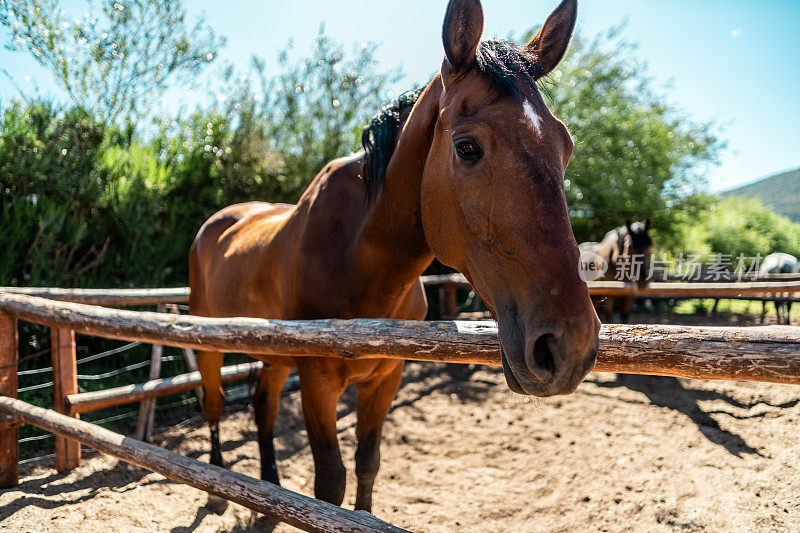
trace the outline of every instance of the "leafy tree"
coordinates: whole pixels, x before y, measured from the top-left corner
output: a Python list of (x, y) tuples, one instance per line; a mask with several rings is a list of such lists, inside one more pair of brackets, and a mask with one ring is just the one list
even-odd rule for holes
[(12, 37), (6, 46), (12, 50), (29, 52), (35, 61), (50, 71), (74, 104), (94, 113), (100, 121), (109, 124), (124, 120), (131, 124), (142, 115), (147, 115), (152, 104), (172, 83), (190, 80), (207, 64), (212, 61), (225, 41), (201, 20), (189, 27), (181, 0), (101, 0), (88, 2), (90, 11), (83, 17), (72, 19), (59, 6), (59, 0), (1, 0), (0, 5), (0, 26), (6, 27)]
[(693, 226), (699, 226), (698, 233), (705, 234), (705, 239), (711, 254), (730, 254), (736, 256), (743, 254), (747, 257), (754, 257), (759, 253), (762, 257), (774, 252), (784, 252), (800, 257), (800, 225), (764, 206), (760, 200), (737, 197), (730, 197), (713, 204), (709, 210), (696, 220)]
[(291, 42), (278, 56), (278, 74), (272, 78), (266, 78), (263, 60), (253, 57), (253, 79), (259, 80), (258, 88), (251, 84), (240, 84), (233, 93), (239, 96), (231, 101), (238, 103), (252, 99), (261, 103), (251, 108), (253, 116), (262, 120), (265, 125), (264, 135), (271, 139), (273, 151), (280, 152), (283, 158), (285, 198), (296, 200), (311, 180), (328, 161), (359, 149), (362, 129), (390, 97), (389, 87), (402, 77), (400, 69), (380, 71), (375, 56), (376, 45), (367, 43), (354, 47), (350, 55), (321, 29), (311, 54), (298, 60)]
[[(0, 115), (0, 229), (6, 252), (0, 259), (0, 285), (97, 286), (160, 286), (186, 283), (186, 254), (196, 232), (205, 219), (223, 206), (248, 200), (295, 201), (315, 173), (329, 159), (346, 154), (356, 146), (362, 124), (379, 109), (389, 77), (376, 70), (371, 48), (358, 49), (352, 58), (346, 58), (341, 46), (321, 34), (313, 53), (302, 62), (309, 71), (304, 75), (284, 59), (282, 70), (273, 78), (251, 78), (248, 82), (230, 73), (223, 98), (183, 119), (165, 119), (153, 139), (146, 140), (94, 119), (81, 106), (61, 107), (35, 99), (10, 104)], [(282, 123), (295, 110), (322, 120), (298, 120), (290, 126)], [(296, 96), (287, 95), (287, 85), (302, 87)], [(310, 68), (324, 59), (328, 67)]]
[(596, 240), (609, 230), (624, 224), (626, 219), (640, 220), (650, 217), (659, 236), (668, 241), (681, 212), (696, 213), (708, 204), (699, 193), (704, 183), (702, 173), (716, 158), (723, 145), (716, 137), (713, 124), (697, 123), (689, 119), (680, 109), (667, 103), (647, 74), (646, 65), (635, 53), (635, 46), (619, 37), (623, 25), (607, 31), (590, 40), (577, 34), (565, 59), (542, 85), (544, 94), (552, 101), (555, 113), (567, 124), (576, 143), (573, 155), (566, 173), (566, 192), (574, 231), (579, 241)]
[(72, 283), (102, 262), (107, 251), (108, 241), (92, 234), (92, 220), (97, 212), (103, 209), (101, 196), (111, 177), (99, 160), (109, 132), (80, 109), (72, 109), (62, 113), (50, 103), (37, 102), (28, 107), (15, 102), (4, 112), (0, 126), (0, 227), (4, 251), (0, 265), (0, 284), (18, 285), (52, 283), (59, 285)]

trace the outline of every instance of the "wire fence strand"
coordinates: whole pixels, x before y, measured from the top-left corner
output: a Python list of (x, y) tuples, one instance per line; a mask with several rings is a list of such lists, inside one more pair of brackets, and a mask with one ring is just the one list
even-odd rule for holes
[[(151, 360), (146, 360), (113, 370), (105, 373), (92, 375), (80, 374), (77, 375), (77, 379), (90, 380), (97, 380), (104, 379), (118, 375), (125, 372), (142, 368), (151, 364)], [(169, 362), (179, 359), (174, 356), (166, 356), (161, 359), (162, 362)]]
[(128, 344), (93, 355), (82, 358), (77, 360), (77, 364), (93, 361), (128, 350), (140, 345), (141, 342), (136, 341)]
[(36, 441), (43, 440), (49, 438), (51, 438), (55, 435), (49, 433), (45, 434), (36, 436), (26, 437), (18, 440), (21, 445), (23, 443)]
[(48, 366), (48, 367), (41, 368), (28, 370), (18, 371), (18, 376), (34, 375), (36, 374), (48, 372), (52, 372), (52, 366)]
[(20, 388), (19, 388), (17, 392), (19, 393), (42, 389), (53, 386), (53, 382), (51, 381), (49, 382), (43, 383), (26, 387)]

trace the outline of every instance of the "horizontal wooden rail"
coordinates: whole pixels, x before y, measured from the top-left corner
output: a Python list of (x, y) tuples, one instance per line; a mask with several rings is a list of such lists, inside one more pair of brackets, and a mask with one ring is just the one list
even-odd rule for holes
[(420, 280), (422, 281), (425, 286), (451, 285), (463, 289), (472, 289), (472, 286), (463, 274), (457, 273), (452, 274), (433, 275), (425, 276), (421, 276)]
[(27, 287), (0, 287), (0, 293), (6, 293), (21, 294), (46, 298), (54, 300), (113, 307), (153, 305), (173, 303), (188, 303), (189, 297), (189, 287), (142, 289), (74, 289)]
[[(123, 386), (92, 392), (72, 394), (66, 397), (66, 403), (69, 415), (73, 415), (136, 402), (144, 399), (160, 397), (193, 389), (199, 386), (202, 382), (200, 373), (196, 371), (167, 378), (151, 380), (141, 384), (135, 384)], [(247, 378), (251, 373), (260, 370), (261, 362), (254, 362), (222, 367), (221, 371), (222, 381), (226, 383)]]
[(688, 276), (669, 275), (666, 279), (653, 280), (657, 281), (696, 282), (731, 283), (731, 282), (752, 281), (769, 281), (773, 282), (782, 281), (800, 281), (800, 274), (796, 273), (753, 274), (743, 274), (741, 275), (733, 273), (702, 273), (698, 279), (695, 274)]
[(292, 492), (277, 485), (183, 456), (154, 445), (130, 438), (95, 425), (59, 414), (54, 411), (40, 408), (3, 395), (0, 399), (0, 412), (16, 419), (79, 442), (112, 456), (236, 503), (306, 531), (321, 532), (386, 532), (397, 533), (405, 531), (380, 520), (368, 513), (361, 511), (350, 511), (331, 504)]
[[(759, 281), (733, 282), (729, 281), (677, 282), (653, 282), (646, 288), (639, 288), (633, 284), (614, 281), (588, 282), (591, 294), (617, 296), (634, 294), (640, 296), (672, 298), (708, 298), (785, 293), (800, 293), (800, 275), (794, 274), (772, 275)], [(180, 304), (189, 303), (189, 287), (141, 289), (97, 289), (26, 287), (0, 287), (0, 293), (10, 293), (41, 297), (61, 301), (115, 307), (165, 304), (169, 303)], [(452, 285), (460, 288), (471, 289), (471, 285), (462, 274), (447, 274), (420, 277), (426, 286)]]
[[(0, 312), (28, 321), (69, 329), (95, 336), (217, 351), (276, 355), (337, 357), (352, 360), (381, 357), (430, 361), (500, 365), (500, 348), (496, 322), (424, 322), (376, 319), (288, 321), (247, 318), (215, 318), (121, 310), (71, 303), (65, 303), (24, 295), (0, 294)], [(675, 376), (699, 379), (726, 379), (800, 384), (800, 327), (774, 326), (745, 328), (650, 325), (604, 325), (600, 334), (600, 349), (596, 371)]]
[[(587, 283), (591, 295), (599, 296), (633, 296), (656, 298), (731, 298), (753, 296), (764, 298), (786, 295), (790, 298), (794, 295), (800, 294), (800, 281), (770, 281), (726, 283), (710, 282), (654, 282), (642, 288), (635, 284), (618, 281), (594, 281)], [(465, 289), (472, 289), (471, 285), (461, 273), (435, 276), (425, 276), (421, 278), (426, 286), (450, 285)]]
[(633, 295), (638, 297), (661, 298), (730, 298), (754, 296), (764, 297), (769, 296), (778, 297), (782, 295), (789, 296), (800, 293), (800, 281), (784, 282), (738, 282), (734, 283), (700, 282), (655, 282), (643, 287), (628, 283), (608, 281), (588, 282), (590, 294), (613, 296)]

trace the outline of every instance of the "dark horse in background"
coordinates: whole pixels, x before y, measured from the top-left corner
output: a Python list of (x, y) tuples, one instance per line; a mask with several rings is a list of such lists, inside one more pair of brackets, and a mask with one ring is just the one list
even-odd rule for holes
[[(625, 225), (609, 231), (600, 242), (588, 242), (580, 244), (582, 268), (584, 272), (597, 272), (601, 274), (596, 280), (612, 280), (634, 282), (641, 286), (646, 286), (649, 270), (650, 252), (653, 242), (649, 232), (652, 225), (649, 218), (641, 222), (626, 221)], [(620, 304), (619, 308), (621, 323), (627, 323), (634, 303), (634, 296), (615, 297), (591, 297), (595, 304), (602, 312), (603, 321), (612, 322), (615, 300), (619, 300)]]
[[(800, 272), (800, 266), (797, 258), (789, 254), (777, 252), (766, 256), (760, 266), (759, 271), (759, 277), (764, 277), (768, 278), (770, 274), (791, 274)], [(778, 324), (791, 324), (790, 314), (792, 302), (785, 300), (773, 300), (777, 316)], [(762, 308), (761, 321), (763, 324), (766, 314), (767, 301), (762, 301)]]
[[(565, 53), (576, 22), (576, 1), (564, 0), (523, 49), (502, 41), (481, 41), (484, 14), (478, 0), (451, 0), (447, 7), (442, 33), (445, 55), (440, 72), (423, 90), (408, 94), (376, 117), (363, 133), (364, 151), (331, 162), (317, 175), (296, 206), (255, 202), (230, 206), (213, 215), (198, 232), (189, 257), (192, 314), (219, 317), (243, 316), (280, 319), (367, 318), (424, 319), (427, 305), (419, 277), (435, 257), (465, 274), (499, 322), (503, 370), (509, 387), (517, 393), (544, 396), (571, 393), (595, 364), (600, 324), (578, 270), (579, 251), (570, 226), (562, 179), (574, 146), (566, 127), (548, 111), (535, 83), (554, 68)], [(357, 387), (356, 509), (371, 510), (373, 485), (379, 466), (379, 447), (383, 423), (400, 383), (403, 361), (381, 358), (353, 361), (331, 358), (254, 355), (264, 363), (253, 399), (263, 479), (279, 483), (272, 438), (281, 389), (292, 367), (298, 369), (304, 419), (315, 465), (315, 496), (340, 505), (345, 495), (345, 474), (336, 431), (337, 399), (350, 383)], [(224, 354), (203, 350), (197, 356), (205, 393), (204, 412), (211, 429), (211, 463), (222, 466), (219, 427), (223, 404), (220, 373)]]

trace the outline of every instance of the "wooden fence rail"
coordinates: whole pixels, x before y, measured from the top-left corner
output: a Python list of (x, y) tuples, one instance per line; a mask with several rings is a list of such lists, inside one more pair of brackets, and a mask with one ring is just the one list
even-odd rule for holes
[[(781, 295), (800, 294), (800, 281), (756, 281), (725, 283), (713, 282), (654, 282), (640, 288), (637, 284), (618, 281), (593, 281), (587, 283), (590, 294), (598, 296), (625, 296), (632, 295), (644, 297), (659, 298), (730, 298), (749, 296), (772, 296)], [(435, 276), (423, 276), (421, 279), (426, 286), (449, 285), (464, 289), (472, 289), (471, 283), (461, 274), (448, 274)]]
[[(150, 380), (144, 383), (128, 385), (98, 391), (72, 394), (66, 397), (67, 414), (72, 415), (133, 403), (141, 400), (174, 394), (196, 388), (202, 384), (200, 373), (196, 371), (167, 378)], [(261, 362), (225, 366), (221, 368), (222, 383), (227, 383), (244, 379), (261, 369)]]
[[(630, 296), (659, 299), (732, 299), (766, 301), (779, 300), (800, 301), (800, 282), (794, 277), (789, 280), (778, 278), (772, 281), (722, 282), (652, 282), (643, 288), (636, 284), (617, 281), (595, 281), (587, 283), (590, 295), (614, 297)], [(472, 286), (461, 273), (430, 276), (425, 276), (421, 278), (426, 287), (438, 287), (440, 291), (440, 315), (444, 318), (455, 318), (457, 314), (457, 289), (471, 290)]]
[(189, 299), (189, 287), (142, 289), (74, 289), (27, 287), (0, 287), (0, 293), (18, 294), (41, 297), (59, 301), (64, 301), (112, 307), (143, 306), (165, 304), (187, 304)]
[(127, 462), (158, 473), (164, 476), (234, 502), (306, 531), (321, 532), (375, 532), (398, 533), (405, 531), (380, 520), (368, 513), (361, 511), (352, 511), (281, 488), (277, 485), (183, 456), (167, 450), (55, 412), (37, 407), (9, 397), (0, 397), (0, 413), (10, 418), (34, 425), (68, 439), (79, 442)]
[[(215, 318), (120, 310), (74, 303), (58, 302), (32, 296), (0, 294), (0, 312), (24, 320), (102, 337), (200, 349), (257, 354), (338, 357), (352, 360), (383, 357), (413, 360), (500, 365), (500, 348), (496, 325), (492, 322), (424, 322), (378, 319), (289, 321), (248, 318)], [(601, 331), (597, 371), (666, 375), (702, 379), (730, 379), (800, 384), (800, 327), (776, 326), (746, 328), (651, 325), (604, 325)]]
[[(770, 277), (771, 281), (720, 281), (652, 282), (646, 287), (639, 287), (634, 284), (615, 281), (594, 281), (588, 283), (590, 293), (599, 296), (619, 296), (632, 295), (656, 298), (710, 298), (763, 297), (781, 294), (800, 294), (800, 281), (797, 274)], [(0, 287), (0, 293), (8, 293), (42, 297), (54, 300), (114, 307), (153, 305), (172, 303), (177, 304), (188, 303), (189, 287), (145, 289), (70, 289), (27, 287)], [(421, 279), (426, 286), (452, 286), (458, 288), (471, 289), (469, 282), (462, 274), (446, 274), (448, 275), (424, 276)]]
[[(66, 442), (82, 442), (97, 449), (309, 530), (364, 531), (369, 530), (400, 531), (367, 515), (358, 513), (338, 516), (345, 525), (333, 530), (329, 509), (322, 510), (318, 520), (307, 513), (294, 510), (288, 502), (299, 496), (256, 480), (186, 458), (53, 411), (37, 408), (9, 397), (16, 393), (17, 353), (16, 318), (49, 326), (56, 332), (68, 331), (109, 338), (197, 349), (277, 355), (338, 357), (351, 360), (381, 357), (416, 360), (499, 365), (501, 354), (495, 322), (422, 322), (373, 319), (289, 321), (242, 318), (223, 319), (148, 312), (127, 311), (77, 303), (61, 302), (22, 294), (0, 293), (0, 395), (0, 420), (0, 483), (4, 488), (17, 483), (18, 446), (15, 429), (20, 420), (53, 432)], [(783, 326), (743, 328), (642, 325), (608, 325), (601, 330), (597, 371), (675, 376), (699, 379), (729, 379), (800, 384), (800, 327)], [(138, 389), (112, 392), (114, 402), (126, 394), (138, 395), (132, 401), (152, 396), (147, 389), (158, 388), (167, 379)], [(65, 394), (62, 412), (81, 413), (80, 403), (88, 398), (79, 394)], [(195, 387), (197, 376), (188, 375), (166, 386)], [(58, 358), (72, 343), (60, 339), (54, 343), (54, 367)]]

